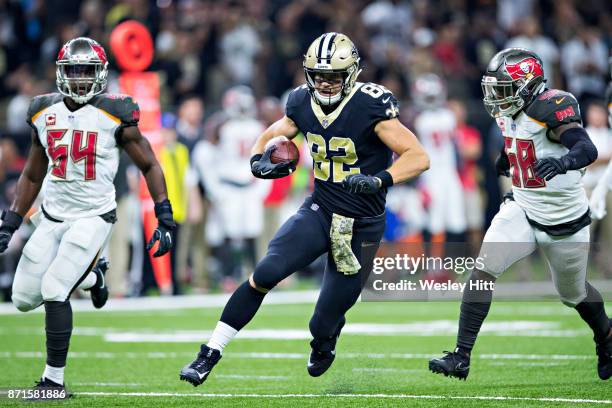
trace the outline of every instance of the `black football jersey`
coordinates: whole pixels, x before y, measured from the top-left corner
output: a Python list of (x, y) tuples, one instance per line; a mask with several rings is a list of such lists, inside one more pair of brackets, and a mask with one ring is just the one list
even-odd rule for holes
[(306, 137), (313, 160), (315, 184), (313, 196), (314, 202), (328, 211), (351, 217), (369, 217), (383, 214), (385, 206), (386, 188), (375, 194), (353, 194), (342, 188), (342, 181), (350, 174), (358, 174), (373, 175), (388, 168), (392, 161), (392, 152), (379, 138), (373, 130), (379, 121), (397, 117), (399, 113), (397, 101), (390, 91), (383, 87), (372, 83), (356, 83), (350, 94), (345, 97), (334, 111), (326, 115), (321, 107), (313, 101), (305, 84), (290, 92), (286, 106), (286, 114)]

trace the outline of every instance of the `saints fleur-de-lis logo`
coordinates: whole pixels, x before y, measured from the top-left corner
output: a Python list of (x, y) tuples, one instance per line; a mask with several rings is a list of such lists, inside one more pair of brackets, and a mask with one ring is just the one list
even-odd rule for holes
[(392, 103), (390, 103), (390, 107), (386, 110), (386, 115), (390, 118), (394, 118), (398, 116), (399, 116), (399, 110), (398, 106)]

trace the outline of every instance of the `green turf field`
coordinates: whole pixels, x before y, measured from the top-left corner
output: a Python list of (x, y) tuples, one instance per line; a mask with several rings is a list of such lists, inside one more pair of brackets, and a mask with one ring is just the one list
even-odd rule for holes
[[(251, 338), (236, 339), (226, 350), (223, 358), (204, 385), (197, 388), (178, 380), (179, 368), (191, 361), (199, 347), (198, 332), (213, 329), (220, 312), (219, 308), (185, 309), (157, 311), (93, 312), (75, 312), (75, 327), (79, 329), (73, 336), (65, 381), (76, 397), (54, 405), (86, 407), (104, 406), (157, 407), (188, 406), (382, 406), (399, 405), (415, 407), (528, 406), (591, 406), (612, 403), (612, 382), (599, 381), (595, 370), (596, 358), (590, 334), (573, 311), (556, 302), (527, 303), (499, 302), (493, 305), (486, 332), (480, 337), (467, 382), (432, 374), (427, 371), (427, 359), (453, 346), (457, 303), (358, 303), (349, 313), (347, 329), (339, 341), (337, 359), (329, 372), (317, 379), (309, 377), (305, 368), (309, 344), (305, 335), (313, 304), (264, 305), (255, 319), (248, 327)], [(39, 377), (44, 366), (43, 313), (0, 316), (0, 388), (29, 386)], [(1, 406), (17, 403), (0, 399)]]

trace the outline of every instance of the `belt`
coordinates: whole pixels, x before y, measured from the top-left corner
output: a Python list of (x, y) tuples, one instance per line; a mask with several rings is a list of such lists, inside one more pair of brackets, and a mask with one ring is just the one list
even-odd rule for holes
[[(111, 210), (106, 213), (99, 215), (105, 222), (113, 224), (117, 221), (116, 210), (117, 209), (112, 209), (114, 210)], [(61, 223), (64, 221), (55, 218), (48, 214), (48, 213), (41, 204), (41, 210), (44, 216), (50, 221), (57, 223)]]

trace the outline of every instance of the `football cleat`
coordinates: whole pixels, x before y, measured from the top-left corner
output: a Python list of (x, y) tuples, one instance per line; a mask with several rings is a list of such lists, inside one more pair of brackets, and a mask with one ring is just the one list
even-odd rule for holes
[(93, 304), (95, 308), (102, 308), (106, 303), (108, 299), (109, 295), (108, 288), (105, 282), (105, 274), (109, 267), (108, 261), (104, 258), (100, 258), (95, 265), (91, 271), (96, 274), (97, 278), (96, 284), (92, 287), (88, 289), (91, 294), (91, 299)]
[(201, 349), (196, 358), (193, 362), (183, 368), (180, 373), (180, 380), (187, 381), (193, 385), (194, 387), (202, 384), (206, 380), (212, 369), (222, 357), (220, 351), (216, 349), (210, 348), (202, 343)]
[(310, 376), (315, 377), (319, 377), (327, 371), (334, 361), (336, 354), (335, 346), (341, 331), (346, 321), (345, 321), (344, 317), (335, 335), (332, 337), (331, 341), (332, 351), (323, 351), (319, 350), (320, 343), (315, 338), (310, 342), (312, 349), (307, 365), (307, 370)]
[[(598, 357), (598, 374), (600, 379), (606, 380), (612, 377), (612, 337), (608, 336), (608, 338), (601, 343), (596, 343), (596, 353)], [(612, 325), (612, 319), (611, 322)]]
[(36, 381), (34, 386), (31, 391), (31, 397), (26, 399), (29, 401), (37, 401), (58, 400), (62, 400), (73, 397), (73, 394), (67, 391), (64, 385), (56, 383), (53, 381), (44, 377), (39, 380), (41, 381)]
[(469, 372), (470, 356), (456, 350), (454, 352), (444, 351), (445, 355), (440, 358), (436, 358), (429, 361), (429, 370), (434, 373), (438, 373), (465, 380), (467, 379)]

